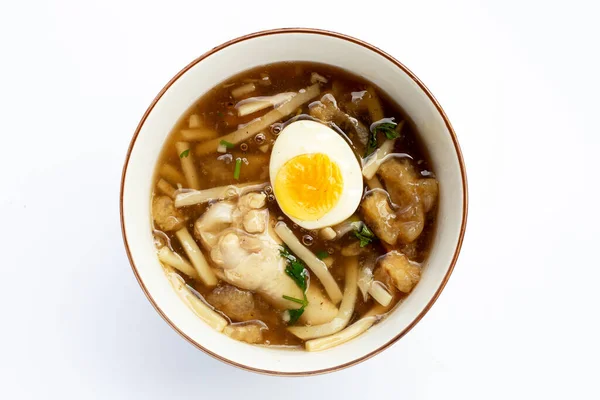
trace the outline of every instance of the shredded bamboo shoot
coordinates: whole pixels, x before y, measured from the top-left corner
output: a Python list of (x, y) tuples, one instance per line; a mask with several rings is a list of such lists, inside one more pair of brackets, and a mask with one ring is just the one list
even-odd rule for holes
[(160, 168), (160, 175), (167, 181), (174, 185), (180, 184), (184, 184), (186, 182), (185, 178), (178, 169), (169, 164), (163, 164)]
[(366, 89), (370, 96), (365, 99), (370, 117), (372, 122), (378, 121), (384, 118), (384, 114), (378, 95), (377, 95), (373, 86), (370, 86)]
[(342, 294), (336, 282), (324, 262), (317, 257), (306, 247), (302, 244), (284, 222), (278, 222), (274, 229), (277, 234), (296, 256), (303, 260), (306, 264), (321, 282), (327, 293), (334, 304), (338, 304), (342, 299)]
[(192, 264), (198, 273), (200, 280), (207, 286), (212, 287), (217, 285), (217, 279), (200, 249), (186, 228), (184, 227), (177, 231), (176, 235), (185, 251)]
[(351, 325), (347, 328), (337, 333), (330, 336), (309, 340), (305, 342), (305, 346), (306, 350), (312, 352), (325, 350), (342, 344), (360, 335), (370, 328), (378, 319), (375, 315), (370, 317), (363, 318)]
[[(198, 177), (194, 164), (192, 155), (190, 153), (190, 147), (189, 143), (185, 142), (176, 142), (175, 145), (177, 152), (179, 155), (183, 172), (187, 182), (189, 188), (196, 189), (200, 188)], [(187, 151), (187, 155), (184, 155), (186, 151)]]
[(161, 178), (157, 183), (157, 188), (163, 193), (167, 195), (173, 199), (175, 198), (176, 189), (170, 184), (165, 180)]
[(176, 208), (193, 205), (206, 203), (213, 200), (222, 200), (236, 197), (243, 193), (243, 189), (247, 189), (247, 191), (251, 191), (254, 185), (256, 190), (262, 189), (267, 183), (244, 183), (246, 184), (234, 185), (230, 185), (212, 188), (211, 189), (187, 191), (176, 194), (174, 204)]
[(384, 189), (383, 186), (377, 176), (373, 176), (372, 178), (367, 180), (366, 183), (370, 190), (375, 189)]
[(383, 306), (387, 306), (392, 302), (393, 297), (384, 286), (384, 285), (377, 281), (373, 281), (370, 285), (368, 292), (373, 298), (376, 301)]
[(309, 326), (296, 326), (287, 328), (291, 333), (304, 340), (322, 337), (331, 335), (345, 328), (350, 320), (354, 311), (354, 307), (357, 299), (357, 290), (358, 260), (355, 256), (347, 260), (345, 271), (345, 288), (343, 298), (339, 308), (337, 316), (331, 321), (325, 324)]
[(254, 83), (248, 83), (244, 85), (243, 85), (232, 90), (231, 93), (234, 98), (238, 98), (246, 95), (255, 91), (256, 87)]
[(285, 92), (270, 96), (253, 97), (243, 100), (236, 104), (236, 108), (239, 116), (245, 116), (264, 109), (271, 107), (277, 107), (288, 101), (297, 94), (293, 92)]
[(393, 151), (395, 140), (391, 140), (387, 139), (368, 159), (367, 157), (365, 164), (362, 169), (362, 173), (364, 177), (368, 180), (374, 177), (379, 167), (383, 162), (384, 158)]
[(189, 116), (188, 127), (191, 129), (198, 128), (202, 126), (202, 122), (199, 115), (195, 114), (193, 114)]
[(299, 107), (318, 96), (321, 92), (318, 83), (307, 88), (300, 92), (290, 100), (284, 103), (280, 106), (270, 111), (263, 116), (249, 123), (242, 128), (222, 137), (207, 141), (196, 146), (196, 154), (201, 155), (216, 152), (218, 146), (221, 140), (226, 141), (235, 145), (248, 139), (254, 135), (266, 129), (272, 124), (277, 122), (291, 114)]
[(328, 81), (326, 78), (319, 74), (315, 72), (312, 72), (311, 75), (311, 83), (322, 83), (324, 84), (328, 82)]
[(169, 247), (165, 246), (158, 251), (158, 257), (160, 261), (176, 269), (190, 277), (190, 278), (197, 279), (199, 278), (198, 273), (190, 263), (178, 254), (173, 252)]
[(222, 332), (229, 322), (221, 315), (197, 297), (187, 288), (184, 280), (176, 273), (173, 272), (168, 274), (171, 284), (181, 299), (191, 308), (194, 313), (210, 326), (219, 332)]
[[(366, 160), (365, 164), (362, 169), (363, 176), (368, 180), (372, 179), (375, 175), (382, 164), (387, 161), (391, 153), (393, 152), (395, 143), (395, 139), (388, 139), (369, 157)], [(400, 133), (404, 125), (405, 121), (403, 119), (395, 128), (396, 133)]]
[(324, 227), (326, 228), (321, 229), (319, 233), (320, 237), (325, 240), (334, 240), (336, 237), (336, 232), (333, 228), (329, 227)]
[(183, 129), (180, 131), (181, 135), (184, 140), (193, 141), (200, 141), (212, 139), (216, 138), (219, 136), (217, 132), (212, 129), (205, 127), (198, 127), (200, 128), (187, 129)]

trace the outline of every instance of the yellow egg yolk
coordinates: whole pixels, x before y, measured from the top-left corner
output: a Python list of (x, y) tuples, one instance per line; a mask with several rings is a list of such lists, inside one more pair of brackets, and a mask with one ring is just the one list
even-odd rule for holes
[(312, 221), (319, 219), (329, 212), (339, 201), (343, 188), (343, 180), (339, 166), (330, 159), (326, 154), (320, 153), (299, 155), (287, 161), (277, 173), (274, 185), (275, 196), (280, 207), (287, 215), (301, 220)]

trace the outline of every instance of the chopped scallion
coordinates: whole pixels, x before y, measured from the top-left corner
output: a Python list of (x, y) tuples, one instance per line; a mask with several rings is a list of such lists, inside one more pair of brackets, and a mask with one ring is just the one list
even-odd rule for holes
[(329, 255), (329, 253), (327, 251), (323, 250), (318, 252), (317, 251), (316, 255), (318, 258), (322, 260), (328, 257)]
[(188, 157), (190, 152), (190, 149), (189, 148), (180, 153), (179, 157), (182, 158)]
[(234, 179), (239, 180), (240, 176), (242, 161), (242, 159), (241, 158), (237, 158), (236, 160), (234, 172)]
[(233, 148), (235, 145), (234, 144), (229, 142), (225, 140), (221, 140), (220, 143), (220, 145), (222, 145), (226, 147), (227, 148)]

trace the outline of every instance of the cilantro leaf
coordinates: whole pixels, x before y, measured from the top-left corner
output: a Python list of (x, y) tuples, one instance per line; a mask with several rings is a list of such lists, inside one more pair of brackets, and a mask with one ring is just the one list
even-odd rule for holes
[(327, 251), (323, 250), (316, 253), (317, 259), (318, 257), (321, 261), (322, 260), (326, 258), (329, 257), (329, 253)]
[(306, 269), (304, 263), (291, 253), (289, 248), (287, 246), (283, 246), (280, 250), (280, 256), (287, 260), (287, 265), (285, 271), (288, 276), (293, 280), (302, 291), (303, 295), (303, 299), (298, 299), (290, 296), (282, 295), (283, 298), (301, 305), (301, 307), (297, 309), (288, 309), (290, 320), (288, 321), (288, 325), (292, 325), (296, 323), (303, 313), (305, 308), (309, 304), (306, 295), (308, 271)]
[(285, 271), (288, 276), (293, 279), (297, 286), (301, 288), (303, 292), (306, 291), (307, 285), (306, 279), (308, 274), (305, 267), (304, 263), (296, 258), (295, 256), (290, 253), (289, 249), (287, 246), (280, 249), (280, 255), (287, 260), (287, 265)]
[(379, 132), (380, 132), (384, 133), (388, 140), (389, 139), (395, 139), (399, 137), (400, 136), (396, 129), (397, 124), (392, 122), (385, 122), (387, 123), (382, 123), (374, 127), (373, 130), (375, 134)]
[(304, 296), (304, 299), (299, 299), (289, 296), (283, 295), (282, 297), (287, 300), (292, 301), (296, 303), (300, 304), (304, 307), (308, 304), (308, 300), (307, 302), (306, 296)]
[(289, 314), (290, 318), (288, 322), (288, 325), (294, 325), (299, 319), (302, 315), (304, 311), (304, 307), (302, 307), (298, 309), (291, 309), (287, 310)]
[(373, 131), (370, 132), (368, 140), (365, 151), (365, 157), (366, 157), (372, 153), (377, 147), (377, 132), (373, 130)]
[(187, 149), (182, 152), (181, 153), (179, 156), (180, 158), (184, 158), (189, 156), (190, 150), (191, 149)]
[(375, 236), (371, 230), (363, 223), (361, 229), (354, 232), (354, 235), (359, 239), (360, 243), (360, 247), (362, 248), (366, 246), (372, 242), (375, 238)]

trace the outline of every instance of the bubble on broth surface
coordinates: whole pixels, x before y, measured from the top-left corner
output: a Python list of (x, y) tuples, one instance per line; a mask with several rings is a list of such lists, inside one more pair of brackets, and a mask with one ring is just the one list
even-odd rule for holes
[(271, 131), (274, 135), (278, 135), (280, 134), (283, 128), (283, 124), (281, 123), (276, 123), (272, 125), (271, 126)]
[(313, 244), (314, 240), (312, 236), (310, 235), (304, 235), (302, 238), (302, 243), (306, 246), (310, 246)]
[(265, 142), (266, 138), (266, 136), (262, 133), (260, 133), (256, 135), (254, 139), (257, 144), (261, 144)]

